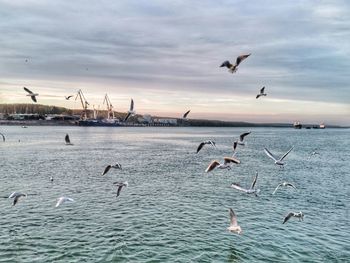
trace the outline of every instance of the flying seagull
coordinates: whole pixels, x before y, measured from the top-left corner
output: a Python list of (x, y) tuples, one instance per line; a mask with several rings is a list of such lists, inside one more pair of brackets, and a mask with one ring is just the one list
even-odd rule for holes
[(121, 191), (123, 187), (128, 187), (128, 182), (126, 181), (124, 182), (113, 182), (115, 183), (112, 183), (118, 187), (117, 192), (117, 196), (115, 197), (118, 197), (119, 196)]
[(248, 132), (246, 132), (240, 135), (239, 140), (238, 142), (237, 140), (238, 145), (242, 145), (243, 147), (245, 145), (244, 138), (251, 133), (250, 131)]
[(246, 54), (238, 56), (236, 60), (236, 64), (234, 65), (232, 64), (228, 61), (224, 61), (221, 65), (220, 67), (227, 67), (229, 70), (229, 72), (233, 73), (237, 71), (238, 67), (239, 64), (244, 60), (252, 54), (250, 53), (248, 54)]
[(236, 163), (234, 164), (239, 164), (240, 162), (239, 160), (232, 157), (224, 157), (224, 163), (220, 163), (216, 160), (212, 161), (209, 165), (205, 171), (206, 173), (210, 172), (216, 168), (223, 169), (231, 169), (231, 164)]
[(34, 93), (27, 88), (25, 87), (24, 86), (24, 90), (30, 94), (28, 94), (25, 96), (30, 96), (33, 101), (36, 102), (37, 102), (36, 97), (36, 96), (40, 95), (38, 93)]
[(231, 188), (238, 189), (236, 190), (242, 191), (248, 194), (254, 194), (256, 197), (257, 195), (260, 191), (260, 189), (256, 189), (255, 186), (257, 180), (258, 174), (258, 172), (256, 172), (256, 174), (252, 183), (252, 184), (249, 189), (242, 188), (238, 183), (233, 183), (231, 184)]
[(273, 193), (272, 194), (274, 195), (276, 191), (277, 191), (280, 186), (288, 187), (288, 186), (293, 188), (296, 189), (296, 187), (291, 183), (287, 182), (283, 182), (283, 183), (278, 184)]
[(1, 137), (2, 135), (3, 142), (5, 142), (5, 138), (4, 134), (0, 133)]
[(183, 119), (186, 119), (188, 115), (190, 112), (190, 110), (188, 110), (185, 114), (184, 112)]
[(239, 234), (241, 234), (242, 231), (240, 226), (239, 226), (237, 221), (237, 217), (233, 210), (230, 207), (229, 211), (230, 217), (230, 226), (227, 228), (229, 232), (235, 232)]
[(114, 165), (107, 165), (102, 174), (103, 175), (105, 175), (111, 168), (118, 169), (122, 169), (122, 168), (121, 164), (117, 163)]
[(66, 145), (73, 145), (70, 141), (69, 135), (67, 134), (66, 133), (65, 140)]
[(72, 95), (68, 95), (70, 96), (65, 96), (65, 99), (68, 100), (72, 97), (74, 96)]
[(61, 197), (59, 198), (58, 199), (58, 200), (55, 206), (56, 207), (60, 206), (61, 205), (66, 202), (74, 202), (74, 199), (67, 197)]
[(295, 146), (291, 147), (292, 148), (287, 151), (289, 152), (287, 152), (280, 158), (279, 159), (272, 154), (267, 148), (264, 148), (264, 151), (268, 157), (269, 156), (272, 159), (274, 160), (275, 164), (281, 166), (279, 167), (283, 167), (286, 164), (283, 161), (284, 158), (291, 152), (294, 147)]
[(257, 93), (256, 99), (257, 99), (262, 96), (268, 96), (266, 95), (268, 94), (264, 93), (265, 87), (264, 85), (264, 87), (260, 89), (260, 93), (258, 95)]
[(295, 217), (299, 219), (299, 221), (303, 221), (304, 215), (301, 211), (298, 213), (292, 212), (288, 213), (286, 217), (284, 219), (283, 224), (285, 224), (291, 217)]
[(124, 122), (125, 122), (130, 118), (128, 117), (133, 116), (137, 113), (134, 111), (134, 103), (133, 99), (131, 99), (130, 108), (128, 112), (127, 113), (126, 117), (124, 118)]
[(18, 192), (13, 192), (13, 194), (12, 192), (8, 198), (14, 199), (13, 204), (13, 206), (15, 206), (19, 200), (19, 198), (23, 197), (27, 197), (27, 194), (22, 193)]
[(205, 144), (208, 144), (213, 146), (216, 147), (215, 142), (211, 140), (207, 140), (209, 141), (204, 141), (200, 143), (197, 149), (197, 150), (196, 154), (197, 153), (202, 149)]

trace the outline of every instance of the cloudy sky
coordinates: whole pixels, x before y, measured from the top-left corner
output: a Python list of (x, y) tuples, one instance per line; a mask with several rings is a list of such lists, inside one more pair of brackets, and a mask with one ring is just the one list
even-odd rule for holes
[[(79, 101), (65, 101), (63, 96), (76, 93), (81, 88), (90, 104), (103, 107), (104, 94), (108, 93), (116, 111), (126, 111), (131, 97), (135, 100), (136, 112), (143, 114), (154, 114), (177, 117), (190, 108), (190, 117), (240, 121), (269, 122), (292, 122), (296, 120), (303, 122), (350, 125), (350, 3), (346, 1), (238, 1), (204, 0), (198, 1), (174, 0), (76, 1), (64, 0), (57, 1), (39, 0), (0, 0), (0, 103), (19, 103), (30, 102), (29, 98), (24, 96), (23, 85), (39, 93), (39, 103), (79, 108)], [(225, 60), (234, 61), (238, 54), (253, 53), (250, 57), (241, 64), (236, 74), (231, 74), (219, 65)], [(255, 95), (262, 86), (266, 86), (267, 96), (256, 101)]]

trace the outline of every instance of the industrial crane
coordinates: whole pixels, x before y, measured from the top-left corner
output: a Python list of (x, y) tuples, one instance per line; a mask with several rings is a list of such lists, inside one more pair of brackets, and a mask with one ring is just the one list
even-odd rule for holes
[(87, 109), (89, 104), (86, 99), (82, 91), (80, 90), (82, 89), (79, 89), (76, 96), (75, 101), (79, 96), (83, 109), (83, 113), (82, 111), (81, 118), (82, 120), (86, 120), (88, 119), (87, 114)]
[(103, 103), (104, 105), (106, 102), (107, 110), (107, 119), (114, 119), (115, 117), (113, 109), (113, 105), (112, 105), (110, 100), (107, 94), (105, 94), (105, 97)]

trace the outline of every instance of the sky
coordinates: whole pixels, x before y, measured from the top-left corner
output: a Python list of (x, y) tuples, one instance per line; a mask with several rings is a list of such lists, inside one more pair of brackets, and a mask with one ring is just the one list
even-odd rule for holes
[[(293, 122), (350, 125), (350, 1), (287, 1), (273, 0), (269, 1), (175, 0), (146, 0), (94, 1), (0, 0), (0, 103), (31, 103), (30, 98), (25, 96), (24, 86), (38, 93), (38, 103), (75, 108), (81, 107), (78, 100), (65, 101), (64, 96), (75, 94), (81, 88), (89, 104), (103, 109), (104, 94), (108, 94), (116, 111), (126, 111), (133, 97), (137, 113), (174, 117), (181, 117), (184, 112), (191, 110), (189, 117), (235, 121), (264, 122)], [(234, 62), (238, 55), (248, 53), (252, 55), (241, 63), (237, 72), (233, 75), (225, 68), (220, 68), (221, 63), (226, 60)], [(257, 100), (255, 96), (263, 85), (268, 95)]]

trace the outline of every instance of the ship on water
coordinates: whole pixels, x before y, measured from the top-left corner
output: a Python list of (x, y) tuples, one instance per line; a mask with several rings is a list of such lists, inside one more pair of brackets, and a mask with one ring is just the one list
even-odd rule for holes
[(293, 125), (295, 129), (301, 129), (302, 128), (302, 124), (298, 121), (295, 121)]

